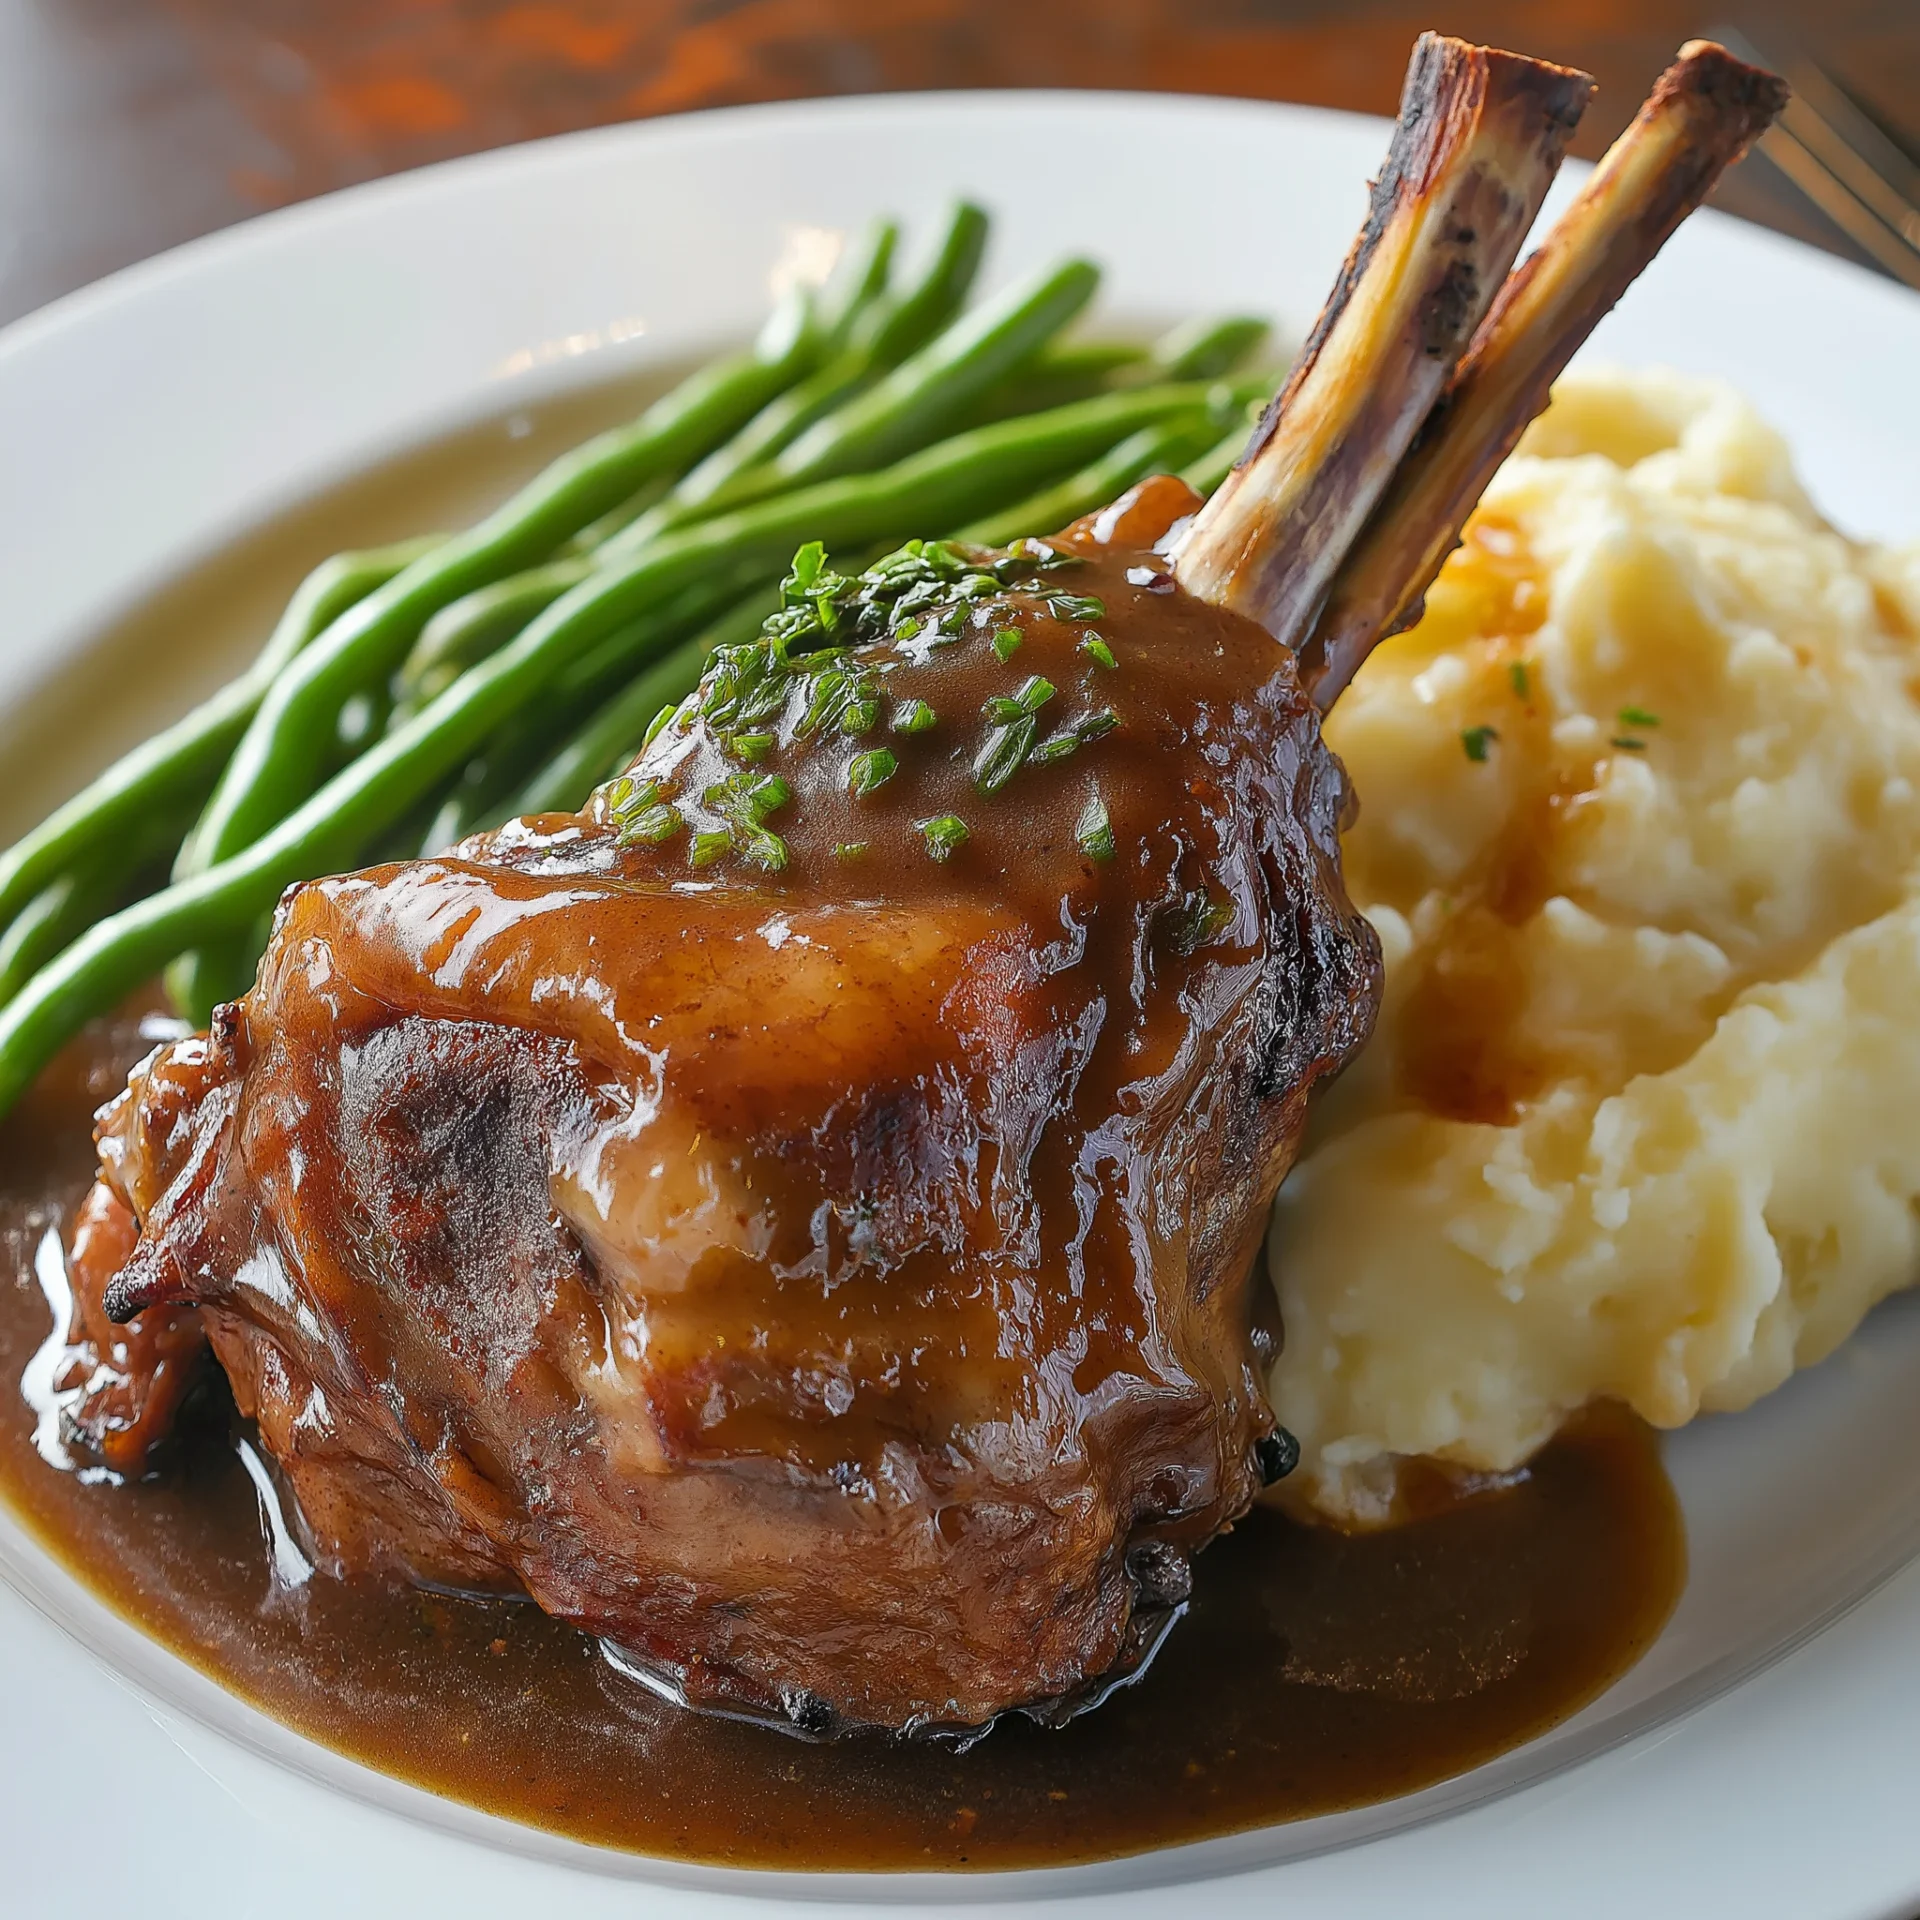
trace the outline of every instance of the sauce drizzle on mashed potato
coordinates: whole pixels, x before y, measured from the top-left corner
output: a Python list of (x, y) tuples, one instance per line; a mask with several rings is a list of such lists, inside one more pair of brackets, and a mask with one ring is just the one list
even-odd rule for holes
[(1746, 1404), (1837, 1347), (1874, 1303), (1920, 1273), (1920, 552), (1862, 548), (1826, 527), (1795, 480), (1785, 444), (1727, 387), (1663, 372), (1570, 376), (1497, 479), (1415, 628), (1378, 648), (1327, 725), (1362, 800), (1345, 848), (1349, 889), (1382, 936), (1388, 988), (1376, 1040), (1328, 1099), (1276, 1210), (1271, 1248), (1286, 1334), (1272, 1382), (1276, 1409), (1304, 1444), (1293, 1496), (1350, 1525), (1390, 1516), (1404, 1456), (1430, 1456), (1476, 1475), (1516, 1469), (1589, 1400), (1616, 1398), (1661, 1427)]

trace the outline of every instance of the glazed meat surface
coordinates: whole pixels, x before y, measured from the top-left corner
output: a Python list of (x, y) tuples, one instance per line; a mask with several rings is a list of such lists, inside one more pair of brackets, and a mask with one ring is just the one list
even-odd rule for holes
[[(1186, 1556), (1249, 1505), (1271, 1430), (1250, 1281), (1265, 1207), (1293, 1151), (1310, 1089), (1364, 1040), (1376, 996), (1377, 947), (1339, 887), (1335, 842), (1347, 792), (1287, 655), (1254, 623), (1186, 596), (1150, 547), (1197, 499), (1162, 480), (1023, 562), (937, 549), (959, 620), (892, 615), (886, 636), (789, 672), (770, 712), (748, 725), (710, 691), (582, 814), (522, 821), (443, 857), (310, 884), (288, 895), (256, 988), (201, 1037), (160, 1052), (104, 1121), (104, 1176), (142, 1224), (137, 1248), (105, 1293), (113, 1318), (196, 1312), (328, 1561), (466, 1589), (524, 1591), (684, 1698), (817, 1726), (977, 1726), (1005, 1707), (1061, 1700), (1127, 1664), (1185, 1594)], [(980, 761), (1030, 718), (1034, 753), (996, 792)], [(703, 796), (669, 838), (649, 844), (671, 797)], [(859, 757), (884, 743), (897, 768), (867, 791)]]

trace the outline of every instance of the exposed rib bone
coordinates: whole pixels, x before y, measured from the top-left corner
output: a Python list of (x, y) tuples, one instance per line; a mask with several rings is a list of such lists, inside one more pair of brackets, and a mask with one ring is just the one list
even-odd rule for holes
[(1574, 352), (1715, 182), (1784, 106), (1789, 89), (1777, 77), (1739, 61), (1714, 42), (1686, 44), (1630, 127), (1611, 148), (1576, 201), (1501, 292), (1445, 398), (1339, 570), (1301, 659), (1301, 675), (1325, 711), (1380, 637), (1410, 624), (1481, 494), (1528, 424), (1546, 406), (1551, 386)]
[(1199, 514), (1173, 557), (1176, 575), (1191, 593), (1256, 618), (1287, 646), (1300, 645), (1341, 560), (1441, 392), (1518, 254), (1593, 87), (1583, 73), (1425, 33), (1414, 48), (1388, 159), (1375, 186), (1369, 215), (1310, 339), (1235, 470)]

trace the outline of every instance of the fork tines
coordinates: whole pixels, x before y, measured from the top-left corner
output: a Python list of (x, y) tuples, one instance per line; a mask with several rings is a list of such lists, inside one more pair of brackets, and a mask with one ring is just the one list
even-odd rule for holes
[[(1920, 290), (1920, 169), (1825, 72), (1801, 56), (1784, 63), (1768, 59), (1790, 82), (1794, 96), (1759, 148), (1817, 208), (1891, 275)], [(1716, 30), (1715, 37), (1748, 59), (1763, 58), (1743, 36), (1730, 30)]]

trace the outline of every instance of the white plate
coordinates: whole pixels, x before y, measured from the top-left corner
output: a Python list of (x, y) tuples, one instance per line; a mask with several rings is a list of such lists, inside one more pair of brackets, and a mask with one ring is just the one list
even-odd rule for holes
[[(773, 1899), (921, 1910), (980, 1902), (1096, 1902), (1101, 1919), (1163, 1907), (1167, 1884), (1210, 1879), (1203, 1898), (1220, 1913), (1505, 1915), (1720, 1911), (1837, 1920), (1911, 1910), (1920, 1892), (1920, 1483), (1920, 1299), (1892, 1304), (1844, 1354), (1746, 1416), (1700, 1423), (1668, 1451), (1688, 1519), (1694, 1576), (1671, 1626), (1643, 1663), (1602, 1700), (1544, 1740), (1470, 1776), (1390, 1806), (1102, 1867), (1010, 1876), (816, 1880), (687, 1868), (594, 1851), (474, 1814), (345, 1763), (243, 1707), (107, 1614), (0, 1514), (0, 1907), (35, 1914), (127, 1886), (150, 1915), (317, 1917), (352, 1912), (650, 1914), (690, 1920)], [(1252, 306), (1299, 326), (1311, 318), (1356, 225), (1385, 126), (1329, 113), (1193, 100), (1024, 94), (914, 97), (722, 113), (553, 141), (362, 188), (185, 248), (63, 302), (0, 336), (0, 707), (73, 660), (117, 608), (272, 512), (391, 449), (563, 383), (635, 370), (742, 332), (764, 307), (769, 274), (807, 229), (841, 230), (882, 209), (926, 227), (956, 190), (995, 209), (994, 279), (1074, 248), (1107, 264), (1107, 312), (1131, 319)], [(1728, 375), (1789, 432), (1816, 496), (1852, 532), (1920, 536), (1920, 301), (1792, 244), (1711, 216), (1693, 221), (1598, 336), (1602, 356)]]

